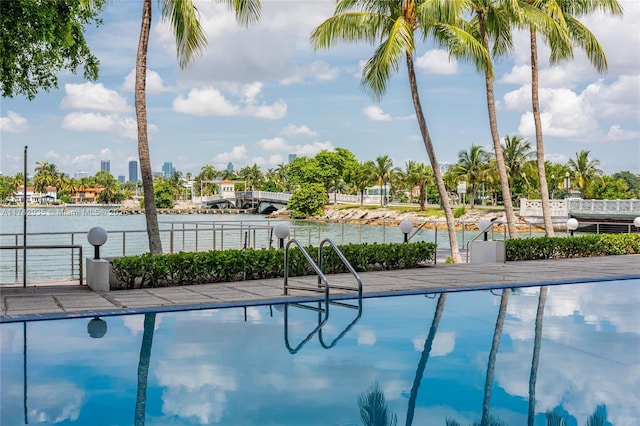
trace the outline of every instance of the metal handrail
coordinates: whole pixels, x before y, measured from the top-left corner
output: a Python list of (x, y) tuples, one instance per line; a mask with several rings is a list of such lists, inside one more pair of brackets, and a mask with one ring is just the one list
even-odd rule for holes
[(313, 291), (317, 291), (319, 290), (300, 286), (291, 286), (288, 284), (289, 270), (289, 255), (290, 245), (295, 244), (300, 250), (304, 257), (317, 274), (319, 278), (324, 284), (324, 298), (327, 305), (327, 317), (328, 315), (329, 287), (326, 276), (304, 248), (296, 239), (290, 239), (285, 246), (284, 275), (284, 295), (288, 295), (288, 288), (295, 289)]
[[(318, 250), (318, 265), (321, 271), (322, 270), (323, 262), (323, 253), (322, 249), (325, 244), (329, 244), (333, 248), (335, 252), (343, 263), (355, 278), (358, 285), (357, 289), (359, 298), (363, 297), (362, 296), (362, 283), (361, 279), (358, 274), (350, 263), (343, 254), (335, 243), (329, 238), (325, 238), (319, 245)], [(357, 290), (352, 288), (339, 286), (336, 287), (344, 290)], [(319, 276), (318, 279), (318, 287), (322, 286), (321, 285), (321, 281)]]
[[(326, 310), (321, 307), (322, 302), (318, 302), (318, 307), (316, 308), (296, 303), (285, 304), (284, 309), (284, 335), (285, 345), (290, 353), (293, 354), (297, 353), (315, 334), (321, 330), (328, 320), (328, 304), (326, 304)], [(313, 310), (318, 312), (318, 325), (293, 349), (289, 341), (288, 330), (288, 311), (289, 305), (303, 309)], [(323, 320), (322, 313), (326, 311), (327, 312)]]

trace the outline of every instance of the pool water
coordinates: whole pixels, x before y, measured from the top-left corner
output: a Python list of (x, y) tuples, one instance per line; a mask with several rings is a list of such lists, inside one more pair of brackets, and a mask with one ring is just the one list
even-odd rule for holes
[(1, 350), (0, 425), (38, 424), (77, 425), (190, 425), (194, 424), (249, 425), (370, 425), (394, 424), (365, 419), (360, 412), (375, 412), (400, 424), (427, 425), (471, 425), (476, 424), (547, 425), (547, 415), (563, 416), (569, 426), (582, 426), (598, 418), (606, 425), (627, 426), (640, 425), (640, 280), (615, 281), (545, 287), (540, 305), (541, 287), (522, 288), (503, 295), (501, 290), (375, 298), (349, 301), (355, 308), (330, 305), (328, 320), (314, 333), (325, 316), (296, 306), (268, 305), (194, 311), (105, 317), (98, 321), (87, 318), (0, 324)]

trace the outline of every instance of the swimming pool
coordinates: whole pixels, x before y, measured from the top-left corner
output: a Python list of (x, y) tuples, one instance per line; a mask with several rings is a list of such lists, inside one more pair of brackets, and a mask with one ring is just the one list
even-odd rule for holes
[[(1, 352), (0, 424), (120, 425), (138, 424), (155, 425), (202, 424), (244, 425), (356, 425), (380, 423), (363, 423), (360, 410), (382, 393), (388, 418), (395, 416), (400, 424), (427, 425), (470, 425), (490, 417), (510, 426), (527, 425), (531, 400), (534, 425), (546, 425), (546, 411), (565, 417), (570, 425), (585, 425), (594, 412), (613, 426), (640, 425), (640, 286), (638, 279), (526, 288), (506, 293), (483, 291), (363, 299), (361, 310), (331, 305), (329, 317), (319, 333), (312, 333), (319, 323), (318, 312), (293, 306), (273, 305), (106, 317), (99, 321), (86, 318), (0, 324)], [(505, 314), (501, 329), (496, 330), (501, 312)], [(541, 292), (544, 296), (544, 310), (539, 302)]]

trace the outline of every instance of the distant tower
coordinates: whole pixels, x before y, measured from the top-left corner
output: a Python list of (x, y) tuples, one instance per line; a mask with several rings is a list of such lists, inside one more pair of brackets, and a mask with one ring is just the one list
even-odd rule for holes
[(130, 161), (129, 162), (129, 166), (128, 164), (129, 172), (129, 181), (132, 182), (137, 182), (138, 180), (138, 162), (134, 160)]
[(165, 162), (162, 167), (162, 174), (164, 178), (170, 178), (175, 170), (172, 164), (172, 162)]
[(110, 172), (110, 160), (101, 160), (101, 165), (100, 170)]
[(289, 154), (288, 157), (288, 162), (290, 163), (297, 158), (297, 154)]
[(232, 162), (229, 162), (226, 169), (228, 171), (232, 171), (234, 170), (234, 166), (233, 166)]
[(119, 175), (118, 177), (118, 181), (123, 184), (125, 183), (126, 179), (125, 175)]
[(74, 178), (77, 179), (85, 178), (89, 176), (88, 172), (84, 171), (79, 171), (74, 173)]

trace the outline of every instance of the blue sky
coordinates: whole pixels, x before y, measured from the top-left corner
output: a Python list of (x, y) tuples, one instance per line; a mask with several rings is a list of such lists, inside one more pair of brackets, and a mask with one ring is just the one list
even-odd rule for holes
[[(148, 114), (153, 171), (160, 171), (164, 161), (171, 161), (177, 170), (196, 173), (207, 163), (223, 170), (231, 161), (236, 169), (256, 163), (264, 170), (287, 160), (289, 154), (312, 155), (323, 149), (348, 148), (362, 161), (388, 154), (401, 168), (408, 159), (429, 163), (415, 119), (404, 65), (390, 82), (386, 96), (378, 104), (361, 91), (359, 81), (362, 64), (372, 56), (374, 47), (364, 44), (342, 44), (329, 51), (314, 52), (309, 43), (309, 33), (333, 12), (333, 1), (264, 1), (262, 21), (248, 29), (239, 27), (226, 9), (212, 2), (196, 1), (208, 39), (208, 48), (187, 70), (179, 70), (170, 28), (163, 24), (155, 1), (148, 66)], [(100, 160), (111, 160), (111, 173), (128, 175), (127, 162), (138, 158), (133, 93), (133, 73), (140, 26), (141, 1), (108, 2), (102, 14), (104, 24), (87, 32), (90, 46), (101, 62), (100, 80), (86, 83), (79, 75), (61, 74), (59, 90), (39, 94), (33, 102), (22, 98), (2, 99), (0, 118), (1, 157), (0, 170), (7, 176), (21, 171), (24, 145), (29, 145), (29, 172), (39, 160), (52, 162), (71, 175), (81, 170), (93, 174), (100, 169)], [(546, 48), (540, 48), (541, 75), (540, 90), (546, 159), (564, 163), (581, 150), (589, 150), (607, 174), (625, 170), (640, 174), (640, 1), (621, 0), (625, 13), (622, 18), (593, 15), (582, 19), (601, 41), (609, 62), (609, 72), (603, 76), (596, 73), (580, 51), (573, 61), (550, 67)], [(426, 43), (416, 51), (416, 69), (422, 101), (439, 162), (456, 162), (458, 152), (476, 144), (491, 147), (483, 79), (469, 64), (450, 61), (445, 53)], [(496, 95), (500, 135), (520, 135), (534, 142), (530, 100), (528, 33), (516, 33), (514, 53), (496, 65)]]

